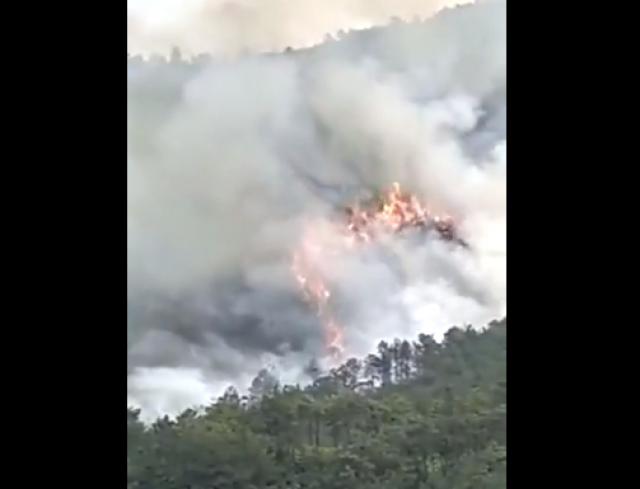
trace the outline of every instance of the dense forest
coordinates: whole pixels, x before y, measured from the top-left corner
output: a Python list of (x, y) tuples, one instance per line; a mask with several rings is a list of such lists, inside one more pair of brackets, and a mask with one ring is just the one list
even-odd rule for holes
[(201, 412), (188, 410), (174, 419), (162, 418), (150, 425), (142, 423), (137, 410), (128, 407), (128, 489), (239, 489), (278, 488), (341, 489), (499, 489), (506, 488), (506, 318), (480, 331), (470, 328), (451, 328), (441, 343), (426, 335), (420, 335), (416, 341), (381, 342), (377, 352), (363, 360), (351, 359), (324, 376), (312, 363), (308, 369), (312, 382), (307, 386), (281, 386), (268, 371), (262, 371), (255, 379), (246, 397), (230, 387), (224, 396)]

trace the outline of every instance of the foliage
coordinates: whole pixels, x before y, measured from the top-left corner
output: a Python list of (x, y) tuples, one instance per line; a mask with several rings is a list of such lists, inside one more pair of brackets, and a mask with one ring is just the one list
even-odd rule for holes
[(428, 335), (420, 335), (416, 341), (381, 342), (377, 353), (362, 361), (351, 359), (325, 376), (315, 375), (313, 383), (306, 387), (281, 386), (267, 371), (260, 372), (245, 399), (232, 388), (202, 413), (187, 410), (175, 419), (159, 419), (149, 427), (139, 421), (139, 412), (128, 407), (128, 489), (244, 489), (273, 488), (348, 489), (501, 489), (506, 487), (506, 319), (492, 323), (484, 330), (452, 328), (440, 344)]

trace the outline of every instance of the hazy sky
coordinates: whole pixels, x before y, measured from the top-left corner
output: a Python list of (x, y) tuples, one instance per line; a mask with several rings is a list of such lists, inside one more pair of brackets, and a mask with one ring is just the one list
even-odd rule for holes
[(136, 15), (136, 17), (143, 19), (146, 23), (153, 24), (165, 23), (174, 20), (185, 12), (204, 3), (205, 0), (128, 0), (128, 8), (130, 12)]
[(128, 0), (128, 50), (133, 53), (168, 53), (172, 46), (179, 46), (186, 55), (201, 52), (233, 55), (246, 52), (265, 51), (282, 51), (286, 46), (299, 47), (309, 46), (321, 42), (327, 34), (341, 30), (358, 29), (387, 23), (393, 16), (409, 20), (415, 17), (430, 17), (443, 8), (468, 3), (473, 0)]

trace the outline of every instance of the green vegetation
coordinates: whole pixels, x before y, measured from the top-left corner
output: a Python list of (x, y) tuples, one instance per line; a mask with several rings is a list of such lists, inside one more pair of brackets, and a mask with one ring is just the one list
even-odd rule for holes
[(377, 354), (360, 361), (353, 358), (326, 376), (319, 376), (312, 364), (308, 370), (315, 381), (307, 387), (280, 386), (268, 372), (262, 371), (254, 381), (248, 397), (240, 397), (233, 388), (201, 414), (189, 409), (174, 420), (164, 418), (147, 427), (139, 421), (139, 411), (128, 408), (128, 489), (245, 489), (274, 488), (343, 489), (502, 489), (506, 487), (506, 319), (491, 323), (482, 333), (471, 329), (451, 328), (441, 344), (422, 334), (416, 342), (396, 341), (392, 344), (380, 343)]

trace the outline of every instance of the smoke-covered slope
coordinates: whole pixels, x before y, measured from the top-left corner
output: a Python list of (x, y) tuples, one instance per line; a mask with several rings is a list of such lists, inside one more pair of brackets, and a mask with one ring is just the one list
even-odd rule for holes
[(301, 300), (289, 268), (290, 254), (308, 217), (326, 215), (359, 193), (378, 189), (396, 181), (455, 217), (472, 251), (460, 252), (435, 241), (391, 244), (394, 260), (368, 253), (328, 267), (339, 268), (341, 299), (347, 309), (345, 340), (348, 354), (364, 355), (382, 338), (426, 332), (437, 335), (453, 324), (482, 324), (505, 313), (505, 193), (506, 157), (505, 2), (487, 2), (448, 10), (425, 22), (393, 25), (354, 33), (311, 49), (225, 61), (154, 63), (130, 60), (128, 72), (129, 102), (128, 199), (129, 385), (130, 401), (163, 411), (173, 411), (218, 393), (228, 382), (245, 386), (264, 363), (276, 362), (288, 380), (294, 380), (309, 358), (323, 354), (322, 334), (317, 320)]

